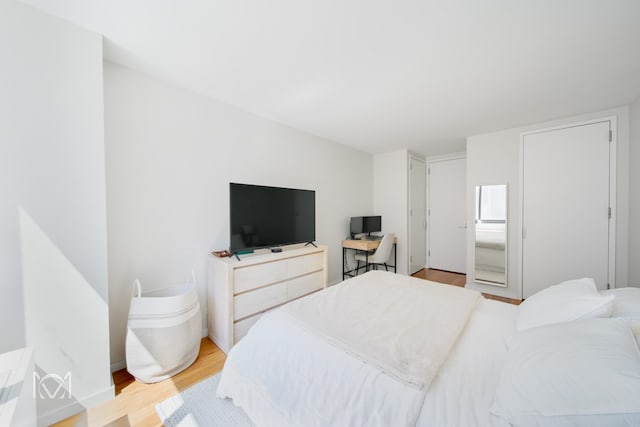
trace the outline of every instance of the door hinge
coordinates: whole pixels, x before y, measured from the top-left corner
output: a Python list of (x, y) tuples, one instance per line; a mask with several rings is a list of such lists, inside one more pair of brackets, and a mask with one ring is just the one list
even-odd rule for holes
[(430, 168), (431, 167), (427, 168), (427, 174), (430, 174)]
[(429, 217), (430, 215), (430, 209), (428, 209), (427, 214)]
[(430, 256), (430, 250), (428, 250), (428, 256)]
[(522, 238), (525, 239), (526, 237), (526, 228), (524, 225), (522, 228)]
[(609, 142), (612, 142), (612, 130), (609, 130)]
[(611, 284), (607, 283), (607, 289), (610, 289), (610, 285)]
[(410, 262), (414, 261), (413, 260), (413, 258), (411, 255), (410, 257)]
[(610, 206), (608, 209), (608, 218), (611, 219), (612, 217), (612, 210)]

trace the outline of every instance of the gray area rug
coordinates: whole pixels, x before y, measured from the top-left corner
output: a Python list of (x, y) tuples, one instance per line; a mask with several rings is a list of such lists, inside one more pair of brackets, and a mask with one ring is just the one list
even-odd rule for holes
[(165, 427), (195, 427), (218, 426), (249, 427), (254, 426), (243, 410), (235, 406), (230, 399), (220, 399), (216, 397), (216, 391), (220, 378), (219, 373), (196, 384), (176, 395), (156, 405), (156, 410)]

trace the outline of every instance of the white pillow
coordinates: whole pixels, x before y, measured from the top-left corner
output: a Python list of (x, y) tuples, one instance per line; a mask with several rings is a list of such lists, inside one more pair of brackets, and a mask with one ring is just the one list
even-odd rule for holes
[(566, 322), (582, 319), (598, 317), (610, 317), (614, 295), (602, 295), (597, 289), (593, 279), (584, 278), (576, 280), (571, 280), (543, 289), (525, 300), (519, 307), (516, 328), (520, 331), (548, 324)]
[(624, 288), (619, 288), (602, 291), (602, 294), (607, 295), (615, 295), (611, 316), (612, 317), (619, 317), (631, 319), (631, 326), (638, 342), (640, 343), (640, 288), (636, 287), (626, 287)]
[(627, 319), (597, 318), (533, 328), (516, 335), (510, 343), (507, 357), (490, 412), (513, 425), (640, 425), (640, 351), (635, 341)]
[(619, 317), (636, 318), (640, 319), (640, 288), (632, 287), (625, 287), (623, 288), (619, 288), (602, 291), (601, 293), (606, 296), (611, 295), (615, 295), (615, 300), (613, 303), (613, 307), (611, 315), (613, 317)]

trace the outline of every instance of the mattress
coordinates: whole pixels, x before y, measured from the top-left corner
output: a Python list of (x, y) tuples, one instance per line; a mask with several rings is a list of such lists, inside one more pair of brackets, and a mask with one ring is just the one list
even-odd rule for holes
[[(468, 426), (502, 426), (501, 421), (490, 416), (489, 411), (502, 365), (507, 353), (506, 341), (514, 333), (517, 307), (495, 301), (483, 299), (472, 314), (467, 325), (429, 388), (417, 389), (398, 380), (311, 333), (276, 309), (265, 315), (229, 353), (217, 393), (219, 397), (230, 398), (259, 426), (316, 426), (339, 425), (400, 426), (404, 425), (437, 426), (463, 425)], [(438, 331), (424, 330), (425, 340)]]

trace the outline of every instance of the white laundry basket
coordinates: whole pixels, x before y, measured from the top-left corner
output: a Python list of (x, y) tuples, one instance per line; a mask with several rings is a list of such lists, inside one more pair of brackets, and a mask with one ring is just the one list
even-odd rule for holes
[(159, 382), (180, 372), (192, 364), (198, 356), (201, 336), (201, 324), (200, 307), (196, 290), (195, 277), (193, 271), (190, 283), (162, 290), (142, 294), (139, 279), (134, 281), (134, 293), (130, 306), (126, 339), (126, 356), (127, 370), (139, 381), (147, 383)]

